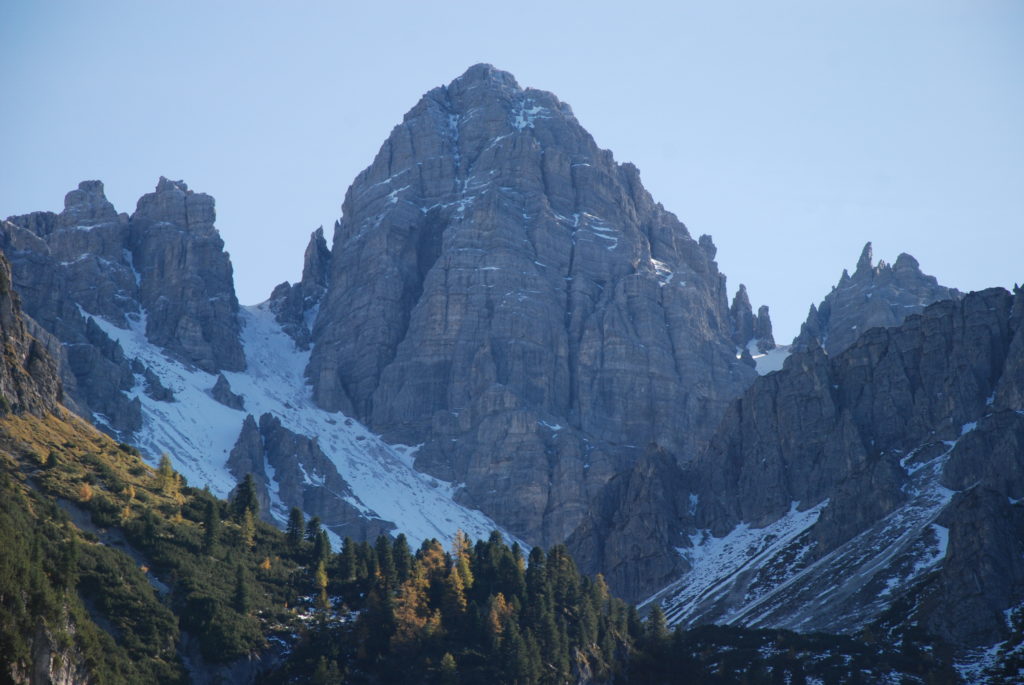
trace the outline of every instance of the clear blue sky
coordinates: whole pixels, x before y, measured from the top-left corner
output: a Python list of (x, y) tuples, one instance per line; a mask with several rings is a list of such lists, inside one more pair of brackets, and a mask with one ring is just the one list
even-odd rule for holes
[(755, 304), (770, 304), (778, 338), (788, 340), (845, 267), (853, 267), (864, 241), (873, 240), (876, 257), (892, 261), (905, 250), (945, 284), (969, 290), (1024, 281), (1024, 3), (1015, 0), (775, 2), (443, 2), (104, 2), (4, 0), (0, 13), (0, 216), (62, 207), (63, 195), (83, 179), (101, 179), (118, 210), (130, 212), (161, 175), (184, 180), (217, 199), (218, 225), (233, 260), (239, 297), (246, 304), (264, 300), (276, 283), (297, 278), (308, 233), (322, 223), (330, 234), (347, 186), (422, 92), (453, 79), (474, 62), (489, 62), (514, 74), (521, 84), (555, 92), (617, 160), (637, 163), (648, 190), (697, 234), (711, 233), (731, 290), (745, 282)]

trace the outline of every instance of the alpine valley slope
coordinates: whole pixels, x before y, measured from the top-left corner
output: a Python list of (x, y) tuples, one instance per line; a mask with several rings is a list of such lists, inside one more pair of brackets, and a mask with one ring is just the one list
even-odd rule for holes
[[(257, 477), (266, 487), (262, 495), (264, 516), (283, 525), (293, 505), (320, 518), (336, 540), (345, 535), (366, 539), (397, 526), (414, 542), (433, 537), (448, 539), (459, 529), (479, 538), (500, 527), (484, 515), (453, 502), (451, 486), (412, 469), (411, 449), (386, 444), (352, 419), (322, 411), (312, 403), (303, 373), (309, 356), (282, 331), (267, 305), (240, 308), (234, 296), (230, 262), (213, 225), (213, 199), (189, 190), (185, 184), (161, 179), (155, 192), (142, 198), (133, 216), (115, 214), (99, 182), (85, 182), (68, 194), (62, 214), (43, 212), (7, 219), (0, 228), (0, 242), (11, 263), (15, 288), (21, 295), (30, 329), (60, 362), (67, 404), (116, 437), (139, 445), (153, 463), (165, 452), (194, 486), (208, 486), (217, 496), (226, 497), (248, 470), (244, 455), (229, 463), (249, 413), (273, 415), (282, 430), (306, 437), (305, 450), (259, 455)], [(231, 386), (242, 392), (233, 403)]]
[(707, 622), (840, 633), (872, 632), (892, 640), (935, 638), (955, 647), (965, 660), (972, 652), (992, 657), (1016, 627), (1012, 619), (1024, 604), (1024, 369), (1024, 291), (993, 289), (934, 304), (895, 327), (869, 330), (833, 358), (817, 345), (788, 357), (783, 370), (759, 379), (729, 410), (706, 452), (679, 479), (693, 506), (676, 522), (685, 531), (677, 549), (689, 569), (647, 601), (661, 604), (671, 622), (684, 626)]
[[(64, 212), (9, 217), (0, 231), (0, 243), (12, 262), (16, 287), (62, 368), (69, 404), (119, 438), (140, 444), (153, 459), (164, 451), (191, 480), (224, 495), (244, 473), (254, 472), (268, 510), (279, 522), (292, 505), (319, 516), (335, 534), (361, 537), (394, 527), (412, 537), (449, 536), (460, 526), (474, 536), (496, 525), (534, 545), (566, 540), (611, 478), (629, 469), (651, 443), (686, 461), (706, 442), (728, 401), (744, 390), (757, 374), (736, 352), (750, 341), (736, 339), (755, 323), (745, 290), (730, 309), (710, 237), (694, 238), (642, 189), (635, 167), (617, 164), (580, 126), (569, 108), (549, 93), (520, 88), (510, 74), (479, 64), (454, 81), (424, 95), (348, 191), (330, 250), (320, 230), (309, 241), (301, 283), (280, 285), (263, 306), (239, 308), (231, 281), (231, 264), (214, 226), (213, 198), (163, 178), (131, 216), (115, 213), (98, 181), (85, 182), (66, 196)], [(770, 346), (770, 321), (763, 307), (755, 321), (760, 348)]]
[(153, 461), (165, 451), (191, 482), (225, 496), (246, 473), (253, 473), (269, 516), (282, 524), (293, 505), (319, 517), (333, 534), (365, 538), (390, 529), (416, 540), (451, 537), (459, 527), (476, 538), (496, 527), (532, 546), (566, 541), (587, 572), (604, 571), (615, 591), (633, 600), (650, 594), (679, 625), (716, 622), (830, 631), (891, 630), (897, 637), (917, 628), (960, 649), (986, 647), (1008, 636), (1004, 613), (1024, 600), (1020, 529), (1024, 345), (1022, 296), (995, 289), (963, 298), (922, 273), (911, 256), (873, 266), (870, 250), (812, 314), (781, 371), (758, 378), (766, 362), (778, 362), (766, 307), (756, 315), (742, 286), (730, 306), (710, 236), (696, 238), (641, 187), (638, 170), (599, 148), (565, 104), (487, 65), (476, 65), (451, 83), (424, 94), (347, 192), (330, 248), (321, 229), (311, 235), (300, 283), (279, 285), (265, 304), (240, 308), (234, 293), (230, 260), (215, 228), (213, 198), (163, 178), (131, 216), (115, 212), (95, 180), (68, 194), (62, 213), (38, 212), (2, 222), (0, 237), (35, 336), (59, 362), (67, 404), (118, 438), (139, 444)]

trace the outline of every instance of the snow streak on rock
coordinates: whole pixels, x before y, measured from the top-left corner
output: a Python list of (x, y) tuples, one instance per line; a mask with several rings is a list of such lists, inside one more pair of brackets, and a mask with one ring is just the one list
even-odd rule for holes
[[(452, 500), (458, 487), (416, 471), (411, 464), (415, 447), (388, 445), (354, 419), (319, 409), (313, 402), (304, 375), (309, 353), (298, 350), (290, 337), (283, 332), (266, 304), (243, 308), (241, 315), (247, 368), (246, 372), (223, 372), (235, 393), (244, 396), (246, 411), (231, 409), (213, 399), (209, 392), (217, 377), (171, 359), (145, 339), (145, 319), (139, 316), (124, 330), (98, 317), (94, 320), (111, 338), (119, 342), (129, 358), (137, 358), (154, 371), (174, 394), (176, 402), (157, 402), (143, 392), (144, 381), (140, 375), (131, 394), (142, 402), (144, 426), (135, 439), (152, 463), (164, 452), (192, 486), (208, 485), (217, 496), (226, 497), (236, 484), (225, 465), (247, 412), (258, 416), (268, 411), (280, 419), (284, 427), (299, 434), (315, 438), (359, 499), (352, 503), (369, 515), (393, 522), (414, 546), (431, 536), (447, 542), (460, 528), (473, 538), (483, 538), (499, 527), (482, 513), (465, 508)], [(289, 513), (279, 504), (273, 507), (274, 517), (283, 524)], [(276, 501), (272, 472), (271, 501)]]

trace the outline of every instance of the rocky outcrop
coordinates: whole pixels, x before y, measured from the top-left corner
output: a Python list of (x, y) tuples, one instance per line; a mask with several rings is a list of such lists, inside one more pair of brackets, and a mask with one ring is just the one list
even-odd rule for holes
[(270, 522), (285, 522), (291, 508), (296, 507), (310, 515), (320, 517), (322, 525), (340, 537), (349, 536), (357, 540), (371, 539), (394, 528), (393, 524), (382, 520), (360, 502), (332, 462), (320, 448), (316, 439), (298, 434), (283, 427), (280, 420), (270, 414), (262, 414), (258, 424), (252, 415), (247, 416), (228, 461), (228, 469), (240, 482), (247, 474), (251, 474), (259, 492), (261, 515)]
[(103, 195), (102, 183), (88, 180), (66, 196), (63, 213), (41, 212), (12, 217), (0, 224), (0, 244), (11, 262), (13, 286), (21, 296), (26, 312), (59, 343), (47, 346), (60, 368), (68, 406), (118, 435), (128, 435), (142, 422), (138, 405), (122, 393), (134, 386), (133, 372), (119, 347), (81, 313), (93, 312), (125, 326), (129, 315), (137, 313), (134, 272), (126, 262), (125, 248), (128, 232), (128, 216), (116, 214)]
[(745, 286), (741, 283), (730, 307), (730, 315), (732, 322), (732, 340), (738, 348), (746, 349), (749, 357), (751, 344), (762, 354), (776, 347), (774, 340), (768, 306), (762, 305), (758, 310), (756, 318)]
[(336, 224), (327, 285), (312, 334), (314, 344), (308, 371), (316, 401), (324, 408), (353, 413), (392, 440), (419, 445), (417, 467), (464, 484), (461, 497), (534, 543), (560, 542), (582, 521), (589, 502), (612, 476), (625, 470), (651, 441), (686, 461), (701, 449), (726, 404), (750, 383), (755, 373), (736, 359), (724, 278), (714, 262), (715, 247), (708, 236), (695, 241), (681, 222), (651, 199), (632, 164), (620, 165), (581, 128), (570, 108), (548, 92), (520, 88), (511, 75), (479, 64), (448, 85), (429, 91), (394, 130), (371, 166), (361, 173), (346, 195), (342, 219)]
[(321, 227), (312, 233), (304, 255), (304, 264), (301, 281), (293, 285), (287, 282), (279, 284), (270, 296), (270, 307), (283, 330), (294, 339), (297, 347), (303, 350), (309, 349), (311, 337), (310, 324), (322, 296), (326, 289), (329, 272), (330, 253)]
[[(691, 514), (677, 518), (675, 526), (693, 536), (679, 545), (688, 559), (697, 559), (687, 548), (708, 549), (708, 538), (768, 526), (816, 506), (821, 509), (803, 535), (778, 542), (748, 543), (757, 561), (720, 582), (715, 592), (668, 604), (679, 621), (716, 621), (725, 616), (739, 624), (833, 631), (857, 630), (876, 618), (906, 630), (916, 624), (961, 648), (992, 644), (1007, 633), (1002, 612), (1024, 600), (1024, 565), (1020, 548), (1024, 523), (1018, 503), (1024, 495), (1024, 405), (1016, 404), (1024, 347), (1023, 294), (992, 289), (933, 304), (896, 327), (869, 329), (844, 351), (831, 356), (814, 344), (789, 358), (781, 372), (762, 377), (731, 406), (705, 453), (685, 470), (682, 488), (695, 504)], [(685, 573), (670, 595), (687, 594)]]
[(58, 343), (48, 345), (61, 370), (68, 406), (121, 438), (127, 438), (142, 425), (139, 401), (126, 396), (139, 382), (151, 397), (172, 402), (173, 395), (153, 372), (125, 358), (123, 350), (90, 319), (97, 315), (124, 329), (145, 317), (148, 336), (169, 352), (207, 370), (244, 368), (244, 359), (238, 337), (237, 304), (233, 291), (230, 262), (213, 227), (213, 198), (188, 191), (184, 184), (161, 180), (155, 193), (143, 197), (133, 217), (117, 213), (104, 195), (102, 182), (86, 181), (67, 194), (62, 213), (40, 212), (8, 218), (0, 227), (0, 245), (11, 260), (15, 289), (21, 294), (27, 313)]
[[(38, 618), (30, 640), (30, 659), (28, 663), (4, 663), (2, 674), (14, 685), (84, 685), (95, 681), (84, 656), (77, 647), (68, 644), (69, 640), (57, 637), (42, 618)], [(69, 623), (64, 628), (65, 633), (75, 633), (74, 625)]]
[(43, 345), (30, 335), (24, 321), (18, 296), (12, 288), (10, 266), (6, 258), (0, 253), (0, 339), (3, 345), (3, 359), (0, 365), (0, 415), (11, 413), (27, 413), (39, 416), (56, 410), (63, 394), (57, 367)]
[(230, 383), (223, 374), (218, 374), (216, 382), (210, 391), (211, 396), (220, 403), (230, 408), (238, 410), (244, 410), (244, 398), (240, 395), (234, 393), (231, 389)]
[(753, 336), (757, 343), (757, 349), (763, 353), (776, 348), (771, 320), (770, 321), (769, 308), (767, 305), (760, 305), (757, 316), (754, 322)]
[(151, 341), (212, 374), (219, 370), (239, 371), (245, 368), (244, 354), (239, 340), (238, 303), (234, 291), (232, 266), (221, 239), (213, 225), (215, 217), (213, 197), (191, 191), (183, 181), (170, 181), (161, 177), (155, 192), (141, 197), (130, 221), (130, 239), (132, 263), (138, 276), (138, 301), (146, 313), (146, 336)]
[(1009, 326), (1013, 297), (1002, 289), (974, 293), (962, 302), (949, 300), (935, 304), (896, 327), (869, 330), (843, 353), (831, 358), (819, 347), (789, 357), (783, 372), (763, 377), (739, 400), (731, 406), (709, 448), (694, 467), (703, 479), (698, 525), (720, 533), (742, 521), (760, 526), (785, 514), (794, 500), (811, 505), (827, 497), (841, 484), (884, 454), (903, 454), (929, 440), (954, 440), (965, 426), (983, 414), (999, 380), (1013, 334)]
[(639, 601), (654, 588), (662, 587), (684, 570), (685, 565), (675, 549), (684, 543), (678, 523), (690, 514), (690, 503), (679, 495), (686, 490), (681, 470), (670, 455), (654, 447), (627, 471), (614, 477), (588, 512), (583, 522), (566, 542), (580, 567), (594, 573), (601, 572), (612, 587), (628, 601)]
[(839, 282), (818, 306), (812, 305), (808, 317), (794, 343), (794, 349), (808, 349), (814, 339), (829, 355), (834, 355), (849, 347), (858, 336), (872, 328), (898, 325), (909, 315), (918, 313), (931, 303), (961, 297), (959, 291), (939, 285), (935, 277), (923, 274), (916, 259), (902, 252), (892, 266), (882, 261), (873, 267), (873, 247), (869, 241), (863, 249), (852, 277), (845, 269)]

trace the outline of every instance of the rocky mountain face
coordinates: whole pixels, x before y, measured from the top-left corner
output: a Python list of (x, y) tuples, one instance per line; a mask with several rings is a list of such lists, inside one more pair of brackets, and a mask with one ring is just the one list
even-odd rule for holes
[(754, 365), (752, 354), (752, 349), (762, 354), (776, 348), (768, 306), (764, 305), (759, 307), (757, 315), (753, 315), (753, 309), (745, 285), (741, 284), (733, 299), (730, 309), (733, 327), (732, 339), (736, 346), (741, 349), (741, 358), (749, 365)]
[[(317, 439), (298, 434), (283, 427), (281, 421), (268, 412), (260, 417), (258, 425), (252, 414), (246, 417), (237, 441), (229, 456), (228, 467), (239, 481), (251, 472), (258, 487), (261, 515), (272, 524), (272, 504), (279, 503), (284, 508), (297, 507), (308, 514), (319, 517), (322, 525), (342, 538), (348, 536), (358, 540), (370, 540), (393, 529), (394, 525), (376, 518), (353, 493), (349, 485), (339, 473), (336, 466), (321, 449)], [(268, 475), (273, 474), (273, 485)]]
[(0, 338), (3, 342), (3, 362), (0, 366), (0, 416), (11, 412), (38, 415), (55, 411), (62, 397), (62, 388), (57, 367), (43, 345), (30, 333), (21, 310), (19, 297), (12, 288), (10, 265), (4, 255), (0, 253)]
[(297, 347), (302, 350), (308, 350), (311, 342), (311, 322), (315, 318), (320, 299), (326, 290), (331, 253), (328, 247), (321, 227), (312, 233), (304, 255), (304, 263), (301, 281), (293, 285), (287, 282), (278, 285), (271, 294), (270, 306), (283, 330), (294, 339)]
[(989, 645), (1007, 636), (1005, 612), (1024, 600), (1024, 509), (1024, 405), (1021, 394), (1024, 360), (1024, 293), (993, 289), (933, 304), (896, 327), (871, 329), (838, 354), (828, 355), (817, 346), (791, 355), (782, 371), (759, 379), (729, 410), (707, 450), (681, 477), (693, 507), (676, 524), (690, 533), (676, 540), (688, 570), (658, 597), (673, 621), (685, 624), (716, 622), (850, 633), (875, 624), (904, 631), (915, 625), (960, 647)]
[(839, 282), (818, 306), (812, 305), (808, 317), (794, 343), (795, 349), (806, 349), (813, 345), (812, 339), (830, 355), (836, 354), (846, 349), (864, 332), (874, 327), (897, 325), (911, 314), (918, 313), (931, 303), (961, 297), (959, 291), (939, 285), (935, 277), (922, 273), (917, 260), (902, 252), (891, 266), (883, 261), (873, 266), (872, 244), (868, 242), (864, 247), (852, 277), (844, 270)]
[(700, 451), (727, 402), (748, 386), (755, 374), (736, 359), (732, 317), (710, 237), (696, 239), (643, 189), (635, 166), (617, 164), (578, 123), (569, 107), (547, 92), (520, 88), (511, 75), (479, 64), (448, 85), (429, 91), (394, 130), (371, 166), (361, 173), (346, 195), (342, 219), (336, 224), (327, 282), (313, 329), (309, 376), (316, 401), (324, 408), (352, 413), (391, 440), (420, 445), (416, 467), (463, 485), (461, 501), (479, 508), (534, 543), (562, 541), (580, 523), (589, 503), (612, 476), (624, 470), (652, 443), (686, 460)]
[(1007, 636), (1004, 612), (1024, 600), (1024, 479), (1024, 296), (996, 289), (966, 296), (937, 284), (908, 254), (873, 266), (871, 247), (807, 319), (782, 370), (757, 379), (753, 358), (775, 348), (767, 306), (755, 311), (742, 284), (730, 303), (710, 236), (696, 238), (643, 189), (636, 169), (601, 149), (554, 94), (519, 87), (511, 75), (479, 64), (448, 85), (433, 89), (411, 110), (347, 192), (330, 248), (322, 228), (310, 235), (300, 282), (280, 284), (264, 305), (238, 308), (230, 262), (214, 226), (213, 199), (164, 178), (130, 216), (115, 212), (98, 181), (84, 182), (66, 197), (64, 210), (11, 217), (0, 226), (0, 246), (10, 260), (10, 278), (32, 318), (22, 319), (0, 259), (0, 325), (10, 341), (0, 382), (9, 409), (37, 413), (55, 407), (63, 391), (66, 404), (119, 437), (134, 436), (151, 457), (166, 450), (195, 485), (206, 483), (222, 495), (248, 473), (260, 487), (262, 511), (279, 523), (295, 505), (337, 535), (364, 538), (397, 529), (418, 540), (451, 535), (458, 526), (481, 538), (496, 526), (527, 544), (567, 543), (584, 570), (604, 573), (615, 591), (635, 600), (653, 593), (673, 622), (688, 625), (711, 622), (807, 631), (908, 633), (913, 626), (962, 648), (989, 645)]
[(154, 344), (186, 362), (208, 371), (244, 369), (245, 361), (239, 340), (238, 303), (234, 294), (231, 264), (214, 226), (213, 198), (190, 191), (185, 184), (161, 178), (155, 192), (142, 197), (133, 216), (118, 214), (104, 196), (102, 183), (88, 180), (67, 194), (62, 213), (40, 212), (7, 218), (0, 227), (0, 246), (11, 261), (14, 287), (21, 294), (27, 312), (53, 339), (48, 347), (60, 364), (68, 406), (112, 432), (127, 437), (141, 427), (140, 405), (126, 394), (141, 380), (151, 392), (169, 401), (171, 397), (151, 370), (134, 365), (88, 315), (99, 316), (123, 328), (145, 321), (146, 335)]

